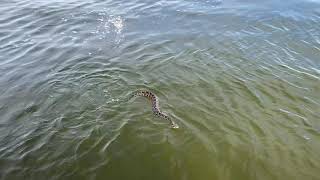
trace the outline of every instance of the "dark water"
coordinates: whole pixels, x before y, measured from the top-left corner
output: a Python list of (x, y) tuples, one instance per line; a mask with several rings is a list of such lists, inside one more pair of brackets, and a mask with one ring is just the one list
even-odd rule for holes
[[(320, 179), (320, 10), (320, 0), (267, 1), (253, 0), (180, 0), (157, 1), (145, 0), (88, 0), (0, 0), (0, 179), (8, 180), (21, 179), (78, 179), (145, 180), (149, 179), (186, 180), (209, 180), (216, 179), (227, 180), (298, 179)], [(170, 129), (167, 122), (152, 115), (150, 104), (143, 97), (127, 102), (122, 99), (131, 92), (141, 88), (151, 90), (159, 96), (161, 109), (168, 113), (179, 125), (180, 129)]]

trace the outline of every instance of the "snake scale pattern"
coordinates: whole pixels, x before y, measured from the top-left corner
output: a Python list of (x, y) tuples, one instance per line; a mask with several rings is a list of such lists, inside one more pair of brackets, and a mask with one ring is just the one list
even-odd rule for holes
[(165, 113), (161, 111), (160, 110), (159, 104), (159, 100), (157, 96), (153, 93), (147, 90), (139, 90), (133, 93), (134, 98), (135, 97), (140, 96), (140, 97), (144, 97), (151, 101), (152, 105), (152, 110), (154, 114), (155, 115), (164, 119), (168, 120), (172, 128), (177, 129), (175, 128), (179, 128), (179, 126)]

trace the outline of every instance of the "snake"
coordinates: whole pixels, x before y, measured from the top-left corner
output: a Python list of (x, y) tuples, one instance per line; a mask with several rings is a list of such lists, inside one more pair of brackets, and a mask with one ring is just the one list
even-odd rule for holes
[(131, 97), (144, 97), (151, 101), (152, 105), (152, 111), (155, 116), (162, 118), (169, 121), (171, 128), (172, 128), (176, 129), (180, 127), (166, 114), (167, 113), (161, 111), (159, 105), (159, 98), (152, 92), (148, 90), (138, 90), (134, 92), (133, 92)]

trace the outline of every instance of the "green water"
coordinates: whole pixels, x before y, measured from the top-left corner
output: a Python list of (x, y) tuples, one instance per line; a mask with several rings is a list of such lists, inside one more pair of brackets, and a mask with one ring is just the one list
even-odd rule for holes
[[(143, 0), (127, 1), (35, 0), (25, 0), (9, 1), (3, 0), (0, 7), (0, 23), (0, 179), (77, 179), (146, 180), (150, 179), (169, 180), (249, 180), (278, 179), (315, 180), (320, 179), (320, 35), (320, 5), (318, 1), (296, 0), (288, 2), (227, 0), (223, 1), (155, 1)], [(161, 110), (167, 113), (179, 125), (180, 129), (171, 129), (168, 121), (153, 116), (150, 102), (141, 97), (127, 101), (125, 96), (138, 89), (148, 89), (159, 97)]]

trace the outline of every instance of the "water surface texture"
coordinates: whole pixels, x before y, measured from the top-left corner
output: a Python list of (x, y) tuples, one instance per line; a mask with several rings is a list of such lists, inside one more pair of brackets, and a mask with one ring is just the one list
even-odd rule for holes
[[(319, 180), (320, 172), (320, 0), (264, 1), (260, 0), (68, 0), (0, 0), (0, 180), (26, 179), (35, 180), (51, 179), (170, 180), (281, 180), (285, 179), (300, 180)], [(128, 102), (123, 98), (136, 89), (149, 89), (159, 97), (161, 109), (169, 114), (181, 128), (172, 130), (167, 121), (153, 116), (150, 103), (145, 98), (137, 98)]]

